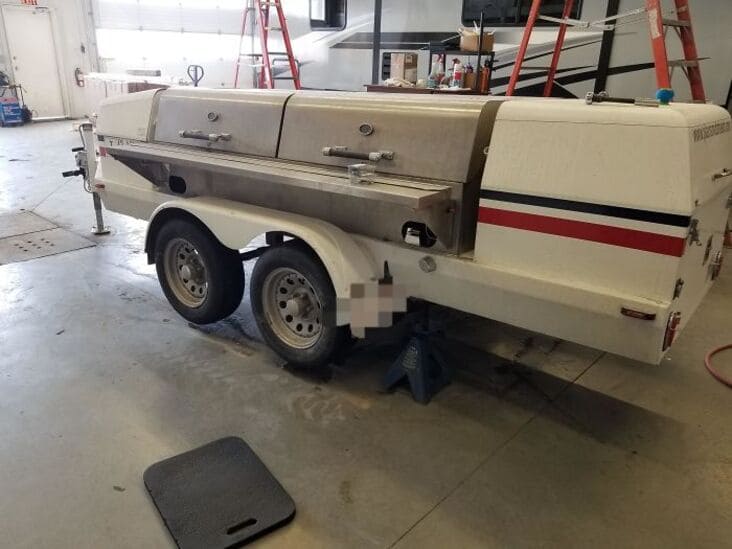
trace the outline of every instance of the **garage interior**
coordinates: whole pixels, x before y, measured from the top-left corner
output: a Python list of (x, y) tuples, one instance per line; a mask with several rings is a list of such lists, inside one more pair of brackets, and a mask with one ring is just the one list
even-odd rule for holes
[[(31, 120), (0, 128), (0, 484), (0, 547), (185, 547), (153, 500), (142, 474), (152, 465), (220, 439), (239, 437), (254, 451), (294, 502), (296, 515), (250, 542), (255, 547), (726, 547), (732, 538), (732, 395), (724, 380), (732, 378), (732, 353), (720, 353), (712, 358), (716, 380), (704, 366), (707, 354), (732, 343), (732, 273), (726, 265), (660, 364), (651, 364), (450, 308), (430, 306), (444, 333), (438, 341), (452, 381), (420, 405), (407, 385), (387, 392), (382, 381), (404, 349), (425, 304), (418, 302), (390, 328), (374, 329), (329, 363), (308, 368), (290, 364), (263, 342), (248, 288), (262, 240), (243, 250), (245, 288), (241, 305), (225, 319), (200, 326), (188, 321), (171, 308), (144, 250), (148, 222), (104, 209), (103, 220), (110, 234), (89, 231), (98, 220), (81, 178), (60, 175), (75, 168), (73, 149), (80, 147), (80, 127), (106, 98), (173, 86), (223, 88), (234, 88), (235, 66), (240, 63), (239, 88), (262, 87), (261, 65), (242, 62), (242, 41), (259, 46), (256, 30), (240, 34), (243, 2), (221, 0), (213, 11), (204, 1), (1, 1), (0, 71), (8, 78), (3, 89), (29, 107)], [(411, 32), (410, 21), (426, 17), (418, 6), (402, 9), (396, 0), (324, 2), (313, 2), (282, 1), (303, 88), (361, 91), (410, 78), (404, 65), (414, 52), (416, 80), (428, 80), (433, 56), (448, 55), (431, 43), (415, 47), (395, 43), (424, 40), (405, 33), (448, 34), (465, 22), (466, 10), (491, 2), (452, 1), (435, 16), (448, 22)], [(562, 72), (582, 48), (563, 52), (552, 96), (577, 97), (607, 89), (610, 96), (653, 98), (657, 88), (652, 64), (631, 73), (612, 70), (652, 56), (645, 22), (618, 31), (605, 75), (576, 76), (586, 69)], [(711, 0), (691, 0), (697, 47), (711, 58), (701, 65), (708, 101), (729, 109), (732, 53), (729, 12)], [(525, 21), (502, 26), (485, 12), (485, 27), (495, 30), (496, 51), (490, 55), (493, 94), (505, 95), (513, 65), (498, 68), (505, 57), (515, 58)], [(28, 57), (31, 43), (8, 25), (17, 12), (45, 18), (33, 32), (45, 30), (55, 55)], [(360, 24), (329, 46), (334, 55), (324, 66), (302, 61), (308, 41), (349, 31), (352, 20)], [(585, 0), (576, 16), (600, 18), (641, 7), (642, 2)], [(50, 83), (41, 90), (24, 82), (23, 54)], [(677, 102), (691, 101), (689, 83), (678, 71), (673, 80)], [(609, 31), (601, 29), (591, 46), (596, 68)], [(541, 95), (545, 74), (527, 82), (525, 95)], [(500, 38), (507, 28), (516, 32), (515, 42), (501, 55)], [(561, 15), (564, 2), (543, 2)], [(137, 18), (157, 22), (144, 30)], [(292, 77), (275, 87), (294, 88)], [(732, 168), (729, 132), (726, 165)], [(598, 91), (597, 76), (608, 80)], [(266, 490), (253, 499), (268, 501)]]

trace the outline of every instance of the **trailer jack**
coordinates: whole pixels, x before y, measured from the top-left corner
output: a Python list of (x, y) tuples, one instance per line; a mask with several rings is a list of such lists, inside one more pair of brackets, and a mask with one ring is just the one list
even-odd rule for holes
[(93, 126), (90, 122), (86, 122), (79, 125), (79, 131), (82, 142), (82, 146), (71, 149), (75, 154), (77, 169), (68, 171), (62, 172), (62, 177), (72, 177), (81, 176), (84, 181), (84, 189), (88, 192), (92, 194), (96, 223), (91, 230), (92, 234), (99, 235), (105, 235), (110, 233), (110, 229), (104, 222), (102, 208), (102, 203), (99, 194), (94, 190), (93, 181), (96, 170), (96, 152), (94, 148), (94, 141)]

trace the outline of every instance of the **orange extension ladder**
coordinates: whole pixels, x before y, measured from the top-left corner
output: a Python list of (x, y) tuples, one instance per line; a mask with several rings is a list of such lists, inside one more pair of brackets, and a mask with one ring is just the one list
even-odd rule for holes
[[(260, 88), (274, 89), (276, 80), (291, 80), (296, 90), (301, 88), (298, 63), (294, 56), (286, 19), (282, 7), (281, 0), (253, 0), (254, 6), (250, 4), (243, 10), (239, 47), (235, 70), (234, 87), (238, 88), (241, 63), (242, 58), (246, 57), (253, 58), (262, 58), (258, 81)], [(256, 12), (256, 21), (252, 18), (253, 28), (258, 28), (261, 48), (261, 53), (241, 53), (246, 33), (247, 23), (251, 12)], [(273, 56), (286, 56), (289, 66), (291, 76), (273, 76)], [(269, 50), (270, 31), (281, 31), (285, 52), (273, 52)], [(271, 20), (271, 7), (273, 7), (277, 15), (279, 26), (273, 26)]]
[[(533, 0), (520, 46), (507, 89), (506, 95), (510, 96), (514, 94), (525, 59), (529, 41), (537, 20), (544, 20), (560, 24), (543, 94), (544, 98), (550, 96), (556, 73), (568, 26), (593, 27), (605, 30), (613, 30), (615, 21), (642, 13), (647, 13), (658, 89), (671, 89), (671, 76), (675, 67), (680, 67), (689, 79), (693, 101), (706, 101), (699, 63), (703, 58), (698, 57), (692, 29), (688, 0), (674, 0), (676, 19), (664, 18), (660, 0), (645, 0), (645, 7), (620, 15), (610, 17), (591, 23), (570, 19), (575, 0), (565, 0), (561, 18), (540, 15), (542, 0)], [(666, 35), (668, 28), (674, 28), (682, 43), (684, 59), (669, 61), (666, 48)]]

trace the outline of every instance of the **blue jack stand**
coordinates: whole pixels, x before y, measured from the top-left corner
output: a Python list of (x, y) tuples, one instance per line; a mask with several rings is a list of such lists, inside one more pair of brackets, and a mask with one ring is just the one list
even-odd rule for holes
[(386, 391), (393, 390), (397, 384), (406, 379), (409, 385), (414, 400), (422, 404), (430, 403), (431, 398), (450, 382), (449, 370), (445, 361), (438, 349), (433, 345), (430, 339), (434, 332), (429, 330), (429, 322), (426, 318), (424, 324), (428, 327), (417, 326), (404, 349), (385, 375), (383, 382), (383, 386)]

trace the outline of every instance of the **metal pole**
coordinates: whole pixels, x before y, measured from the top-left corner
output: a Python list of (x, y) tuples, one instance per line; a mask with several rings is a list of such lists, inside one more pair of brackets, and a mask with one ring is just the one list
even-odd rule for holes
[(373, 33), (372, 56), (372, 85), (378, 85), (380, 81), (381, 53), (380, 55), (381, 45), (381, 32), (382, 10), (382, 0), (374, 0), (374, 24)]
[[(615, 24), (611, 30), (604, 30), (600, 49), (597, 74), (594, 89), (595, 94), (606, 90), (607, 86), (607, 80), (611, 56), (615, 34)], [(619, 12), (620, 0), (608, 0), (606, 12), (606, 18), (617, 16)]]
[(485, 11), (481, 10), (480, 19), (480, 24), (479, 29), (480, 35), (478, 38), (478, 49), (476, 65), (475, 70), (475, 83), (473, 89), (474, 91), (478, 91), (480, 86), (481, 62), (482, 58), (483, 43), (485, 23), (484, 22), (484, 12)]
[(96, 225), (92, 229), (93, 234), (98, 235), (103, 235), (111, 233), (109, 227), (105, 226), (103, 217), (101, 200), (97, 192), (93, 192), (93, 202), (95, 213), (96, 221)]

